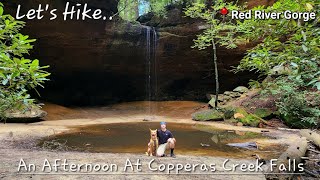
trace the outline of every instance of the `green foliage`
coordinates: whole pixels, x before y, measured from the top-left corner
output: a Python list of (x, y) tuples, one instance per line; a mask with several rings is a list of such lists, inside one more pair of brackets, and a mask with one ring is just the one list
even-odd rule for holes
[(33, 39), (29, 39), (29, 36), (18, 33), (24, 25), (24, 22), (20, 21), (16, 21), (12, 16), (3, 14), (3, 4), (0, 3), (0, 118), (4, 118), (6, 111), (18, 108), (27, 107), (33, 105), (33, 100), (29, 94), (27, 90), (34, 89), (38, 86), (42, 86), (43, 83), (48, 80), (49, 73), (43, 70), (49, 66), (39, 67), (39, 60), (32, 60), (24, 58), (23, 56), (28, 54), (28, 53), (33, 47), (31, 43), (36, 41)]
[[(273, 81), (261, 84), (255, 81), (251, 81), (250, 86), (263, 88), (267, 91), (272, 92), (280, 97), (277, 106), (280, 112), (287, 121), (288, 124), (297, 127), (311, 127), (319, 123), (319, 106), (310, 106), (310, 100), (307, 98), (316, 91), (320, 89), (320, 33), (319, 18), (307, 21), (281, 18), (280, 20), (276, 19), (260, 19), (231, 20), (230, 14), (224, 17), (219, 17), (217, 12), (223, 7), (227, 7), (229, 11), (236, 10), (244, 12), (249, 11), (232, 3), (225, 3), (221, 0), (217, 0), (209, 10), (206, 5), (201, 3), (194, 4), (186, 10), (186, 15), (193, 18), (200, 18), (206, 21), (208, 28), (196, 38), (194, 48), (204, 49), (217, 43), (228, 48), (236, 48), (241, 44), (250, 43), (255, 46), (248, 50), (245, 57), (241, 61), (235, 72), (247, 70), (260, 72), (263, 75), (273, 75), (281, 69), (280, 77)], [(320, 15), (320, 5), (318, 0), (278, 0), (271, 6), (266, 7), (262, 6), (254, 7), (251, 11), (253, 12), (257, 10), (268, 12), (282, 12), (289, 10), (292, 12), (313, 12)]]
[[(237, 21), (237, 30), (240, 34), (237, 38), (247, 41), (258, 43), (254, 48), (250, 49), (245, 57), (241, 62), (237, 69), (238, 71), (247, 70), (260, 72), (267, 75), (272, 74), (272, 69), (277, 66), (282, 66), (287, 68), (291, 71), (290, 75), (309, 83), (312, 79), (310, 78), (320, 70), (318, 65), (320, 54), (320, 29), (318, 25), (319, 19), (311, 21), (292, 20), (283, 19), (277, 20), (270, 19), (264, 20), (258, 20), (252, 19), (241, 21)], [(262, 10), (266, 12), (282, 12), (289, 10), (292, 12), (306, 12), (311, 10), (310, 5), (315, 13), (319, 14), (319, 3), (315, 0), (303, 0), (299, 1), (289, 0), (279, 0), (271, 6), (265, 7), (261, 6), (253, 8), (252, 11), (258, 10)], [(309, 85), (316, 85), (314, 84), (319, 81), (314, 81)]]
[(139, 16), (139, 0), (120, 0), (118, 5), (118, 9), (120, 17), (121, 17), (125, 20), (130, 21), (135, 21)]
[(254, 80), (250, 80), (248, 84), (250, 88), (257, 89), (262, 87), (261, 83), (258, 81)]
[(120, 17), (121, 17), (125, 20), (130, 21), (136, 21), (139, 16), (152, 12), (155, 16), (165, 18), (167, 17), (167, 6), (170, 5), (183, 5), (185, 6), (194, 2), (202, 2), (202, 3), (206, 0), (120, 0), (119, 2), (118, 9)]
[(150, 4), (150, 12), (152, 12), (157, 16), (162, 17), (166, 17), (167, 13), (166, 6), (172, 3), (172, 0), (149, 0)]
[(224, 16), (220, 14), (220, 10), (224, 7), (228, 7), (228, 11), (237, 10), (241, 10), (245, 7), (238, 7), (234, 2), (230, 2), (226, 3), (222, 0), (216, 0), (216, 3), (209, 10), (206, 4), (202, 3), (195, 3), (187, 8), (185, 12), (186, 16), (193, 18), (199, 18), (203, 20), (208, 24), (208, 28), (201, 34), (196, 37), (198, 38), (194, 40), (195, 44), (192, 48), (197, 48), (200, 50), (202, 50), (212, 46), (214, 42), (222, 46), (226, 46), (228, 48), (235, 48), (237, 47), (236, 43), (236, 39), (235, 39), (237, 31), (237, 26), (234, 24), (230, 13)]
[(302, 87), (298, 85), (293, 81), (286, 77), (281, 77), (274, 81), (275, 82), (270, 82), (268, 86), (264, 91), (264, 93), (270, 93), (275, 96), (279, 97), (276, 103), (279, 112), (282, 118), (289, 125), (293, 127), (300, 128), (313, 128), (319, 126), (320, 120), (320, 112), (319, 108), (320, 102), (320, 95), (319, 91), (311, 91)]
[[(290, 20), (282, 19), (280, 20), (246, 20), (237, 24), (242, 34), (238, 37), (251, 41), (256, 42), (257, 46), (249, 50), (247, 54), (236, 70), (244, 70), (257, 71), (267, 75), (275, 75), (274, 71), (280, 71), (280, 76), (276, 79), (268, 83), (264, 90), (280, 97), (276, 104), (283, 120), (289, 125), (293, 127), (304, 128), (318, 127), (319, 123), (320, 113), (319, 106), (312, 106), (308, 97), (312, 96), (316, 93), (320, 93), (316, 89), (320, 90), (320, 66), (319, 62), (320, 52), (320, 36), (319, 19), (305, 22), (301, 20)], [(266, 8), (262, 7), (257, 7), (252, 10), (263, 10), (267, 12), (281, 12), (287, 10), (294, 12), (300, 12), (313, 11), (319, 14), (319, 4), (314, 1), (308, 1), (302, 0), (298, 2), (291, 0), (280, 0), (271, 6)], [(313, 98), (314, 102), (317, 98)]]

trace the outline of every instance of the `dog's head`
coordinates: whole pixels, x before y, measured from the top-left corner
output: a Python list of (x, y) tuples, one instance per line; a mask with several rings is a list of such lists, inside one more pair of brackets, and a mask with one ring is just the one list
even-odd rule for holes
[(155, 130), (151, 130), (150, 128), (150, 133), (151, 139), (156, 139), (157, 137), (157, 129)]

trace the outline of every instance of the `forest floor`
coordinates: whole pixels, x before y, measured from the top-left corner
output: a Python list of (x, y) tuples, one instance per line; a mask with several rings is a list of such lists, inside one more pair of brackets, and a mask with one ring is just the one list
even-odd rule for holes
[[(49, 105), (45, 108), (49, 113), (48, 119), (44, 121), (26, 124), (9, 123), (0, 125), (0, 179), (51, 179), (121, 179), (176, 179), (177, 177), (185, 179), (192, 179), (197, 178), (204, 179), (208, 178), (221, 179), (266, 179), (262, 172), (251, 174), (243, 173), (238, 169), (234, 172), (226, 172), (222, 167), (223, 162), (227, 158), (210, 156), (201, 156), (177, 154), (177, 158), (163, 157), (165, 158), (152, 157), (148, 157), (143, 154), (121, 153), (98, 153), (76, 152), (70, 152), (42, 150), (36, 147), (37, 140), (49, 136), (69, 131), (78, 126), (115, 123), (137, 122), (141, 122), (146, 119), (145, 110), (140, 108), (140, 104), (135, 106), (123, 104), (101, 109), (69, 109), (53, 105)], [(204, 105), (203, 103), (187, 102), (179, 106), (179, 102), (168, 102), (169, 106), (162, 103), (157, 104), (157, 109), (162, 109), (158, 115), (150, 118), (153, 122), (165, 121), (178, 123), (201, 124), (205, 124), (223, 130), (232, 130), (261, 133), (262, 130), (268, 131), (264, 134), (270, 136), (277, 138), (263, 139), (258, 140), (257, 144), (262, 145), (275, 144), (282, 145), (299, 140), (299, 132), (295, 131), (246, 127), (242, 126), (234, 126), (230, 124), (222, 122), (195, 122), (189, 117), (191, 113)], [(119, 169), (118, 174), (111, 173), (82, 175), (76, 174), (48, 174), (45, 177), (39, 173), (45, 160), (53, 161), (56, 159), (65, 159), (76, 164), (87, 163), (99, 164), (112, 163), (119, 165)], [(215, 163), (217, 168), (216, 174), (212, 173), (203, 174), (180, 174), (178, 175), (174, 173), (170, 175), (158, 171), (152, 172), (148, 167), (148, 163), (153, 159), (155, 159), (154, 167), (158, 167), (158, 165), (171, 163), (192, 164), (206, 164)], [(19, 174), (18, 168), (21, 158), (27, 163), (36, 163), (37, 169), (36, 173), (24, 174)], [(122, 170), (128, 158), (134, 163), (139, 158), (142, 164), (142, 171), (127, 171), (125, 174)], [(230, 164), (237, 163), (243, 163), (247, 164), (256, 162), (255, 158), (251, 157), (244, 157), (240, 159), (230, 158)], [(176, 111), (166, 111), (173, 108), (174, 106)], [(174, 113), (169, 113), (165, 115), (165, 111)], [(65, 115), (67, 119), (61, 119)], [(232, 175), (229, 173), (241, 173)], [(202, 172), (194, 171), (198, 173)]]

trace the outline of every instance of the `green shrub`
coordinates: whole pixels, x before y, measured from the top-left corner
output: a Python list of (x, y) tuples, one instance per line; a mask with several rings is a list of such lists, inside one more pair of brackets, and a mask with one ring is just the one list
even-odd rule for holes
[(319, 107), (320, 101), (319, 92), (312, 89), (306, 89), (308, 88), (298, 86), (295, 82), (290, 81), (287, 77), (279, 77), (274, 83), (270, 83), (269, 88), (265, 91), (269, 91), (270, 93), (279, 97), (276, 103), (281, 118), (285, 121), (287, 125), (297, 128), (315, 128), (319, 126), (320, 120), (320, 111)]
[(43, 70), (49, 66), (40, 67), (38, 59), (33, 60), (27, 59), (22, 56), (28, 55), (30, 50), (33, 48), (32, 44), (36, 39), (29, 39), (29, 36), (18, 33), (25, 24), (24, 22), (15, 20), (11, 15), (3, 15), (3, 4), (0, 2), (0, 119), (5, 118), (6, 111), (16, 109), (26, 108), (34, 105), (34, 100), (30, 96), (28, 91), (39, 86), (43, 87), (43, 83), (48, 80), (47, 78), (50, 74)]
[[(273, 77), (278, 75), (278, 78), (272, 81), (259, 83), (255, 81), (250, 81), (250, 87), (262, 88), (279, 97), (277, 104), (280, 114), (284, 118), (288, 125), (295, 127), (313, 127), (319, 125), (319, 106), (314, 106), (308, 98), (313, 95), (320, 92), (320, 29), (318, 18), (307, 21), (292, 19), (289, 20), (285, 19), (249, 19), (234, 21), (231, 17), (230, 13), (222, 17), (219, 11), (222, 7), (228, 7), (229, 10), (238, 10), (247, 11), (250, 9), (242, 10), (245, 9), (237, 4), (227, 4), (221, 0), (215, 0), (215, 5), (209, 8), (206, 4), (200, 3), (196, 3), (187, 8), (186, 15), (193, 18), (202, 18), (210, 28), (206, 29), (195, 41), (195, 45), (200, 49), (204, 49), (211, 46), (210, 42), (217, 42), (218, 45), (230, 48), (234, 48), (249, 42), (254, 46), (248, 50), (238, 66), (233, 70), (236, 72), (245, 70), (258, 72), (265, 76)], [(292, 12), (313, 12), (316, 14), (320, 14), (320, 5), (317, 0), (303, 0), (299, 1), (291, 0), (279, 0), (269, 6), (257, 6), (250, 10), (254, 11), (258, 10), (266, 12), (282, 12), (289, 10)], [(220, 19), (213, 19), (216, 15), (220, 15)], [(255, 122), (254, 117), (249, 118)]]

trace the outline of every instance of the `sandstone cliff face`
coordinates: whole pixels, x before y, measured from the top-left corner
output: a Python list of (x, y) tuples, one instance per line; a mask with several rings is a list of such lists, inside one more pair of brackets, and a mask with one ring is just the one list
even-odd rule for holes
[[(122, 101), (145, 100), (149, 98), (146, 91), (151, 89), (151, 100), (171, 100), (175, 99), (192, 100), (200, 100), (205, 99), (205, 94), (213, 92), (214, 88), (212, 54), (208, 51), (200, 51), (190, 48), (196, 35), (200, 33), (204, 26), (201, 22), (183, 17), (181, 11), (176, 8), (171, 8), (167, 19), (148, 18), (140, 23), (129, 23), (117, 18), (112, 21), (95, 20), (81, 21), (64, 21), (60, 18), (51, 22), (47, 19), (27, 21), (27, 26), (23, 29), (23, 33), (28, 34), (32, 37), (38, 39), (31, 56), (41, 60), (42, 65), (50, 65), (49, 71), (52, 72), (51, 81), (46, 84), (46, 88), (40, 91), (44, 100), (67, 105), (92, 105), (105, 104)], [(245, 85), (253, 75), (248, 73), (244, 73), (235, 75), (228, 70), (237, 65), (245, 52), (245, 47), (232, 50), (218, 48), (219, 72), (221, 83), (221, 91), (229, 90), (239, 85)], [(6, 11), (14, 15), (18, 3), (23, 4), (23, 11), (33, 7), (34, 9), (40, 3), (47, 3), (58, 9), (63, 10), (66, 0), (47, 0), (43, 1), (21, 0), (5, 2)], [(155, 58), (151, 58), (150, 65), (146, 59), (147, 41), (146, 35), (148, 31), (146, 25), (154, 25), (158, 36)], [(88, 2), (91, 8), (100, 8), (107, 17), (117, 12), (117, 0), (102, 0), (80, 1), (72, 0), (71, 2)], [(149, 68), (151, 80), (149, 79)], [(148, 84), (152, 85), (149, 89)]]

